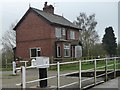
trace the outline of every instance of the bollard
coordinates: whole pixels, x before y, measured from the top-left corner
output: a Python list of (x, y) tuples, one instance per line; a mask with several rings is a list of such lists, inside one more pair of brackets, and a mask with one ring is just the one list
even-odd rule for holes
[[(39, 79), (47, 78), (47, 68), (39, 68)], [(47, 87), (47, 79), (45, 80), (39, 81), (39, 85), (42, 89), (43, 88)]]

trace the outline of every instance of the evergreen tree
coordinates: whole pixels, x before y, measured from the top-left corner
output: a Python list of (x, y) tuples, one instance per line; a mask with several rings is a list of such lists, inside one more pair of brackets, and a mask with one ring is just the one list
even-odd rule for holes
[(112, 27), (109, 27), (105, 29), (105, 35), (104, 35), (102, 40), (102, 44), (104, 48), (108, 54), (109, 55), (111, 56), (116, 55), (117, 51), (117, 45), (115, 36), (114, 31)]

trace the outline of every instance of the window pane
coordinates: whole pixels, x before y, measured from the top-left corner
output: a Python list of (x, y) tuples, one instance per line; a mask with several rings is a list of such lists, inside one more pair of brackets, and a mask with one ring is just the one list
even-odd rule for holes
[(31, 55), (29, 56), (34, 57), (39, 57), (40, 55), (40, 51), (42, 51), (38, 48), (32, 48), (31, 50), (30, 48), (30, 53)]
[(64, 54), (64, 56), (69, 56), (69, 50), (67, 49), (65, 49)]
[(62, 34), (65, 35), (66, 35), (65, 28), (62, 29)]
[(75, 39), (75, 32), (74, 31), (70, 31), (70, 39)]
[(69, 44), (65, 44), (64, 47), (64, 55), (65, 57), (69, 57), (70, 55), (70, 45)]
[(36, 49), (31, 49), (31, 57), (36, 57)]
[(57, 57), (60, 57), (61, 55), (61, 53), (60, 46), (57, 46)]
[(61, 38), (61, 28), (55, 28), (55, 33), (57, 38)]

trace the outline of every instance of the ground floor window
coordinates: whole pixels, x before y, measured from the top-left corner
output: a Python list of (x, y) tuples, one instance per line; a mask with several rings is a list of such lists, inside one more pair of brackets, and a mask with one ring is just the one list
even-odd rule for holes
[(57, 46), (57, 57), (61, 57), (61, 47), (59, 46)]
[(40, 48), (30, 48), (30, 57), (32, 58), (39, 57), (41, 53), (40, 54), (41, 50)]
[(64, 44), (64, 57), (70, 57), (70, 44)]

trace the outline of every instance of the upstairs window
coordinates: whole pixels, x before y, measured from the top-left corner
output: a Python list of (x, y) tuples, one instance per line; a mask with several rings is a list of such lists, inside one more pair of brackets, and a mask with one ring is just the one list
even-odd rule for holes
[(33, 58), (41, 56), (40, 55), (40, 53), (41, 49), (39, 48), (30, 48), (30, 57)]
[(70, 31), (70, 39), (75, 39), (75, 32), (74, 31)]
[(64, 35), (66, 35), (66, 31), (65, 28), (62, 28), (62, 35), (66, 36)]
[(56, 27), (55, 30), (55, 34), (56, 38), (62, 39), (66, 39), (66, 32), (65, 28)]
[(55, 34), (57, 38), (61, 38), (61, 28), (56, 27), (55, 30)]
[(66, 40), (66, 29), (64, 28), (62, 28), (62, 39)]

